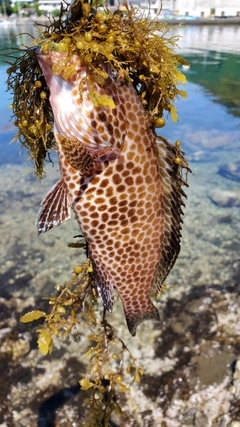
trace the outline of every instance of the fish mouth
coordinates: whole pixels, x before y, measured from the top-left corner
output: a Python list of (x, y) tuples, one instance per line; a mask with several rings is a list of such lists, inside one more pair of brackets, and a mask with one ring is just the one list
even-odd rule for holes
[[(85, 68), (82, 66), (80, 58), (76, 55), (72, 55), (69, 59), (69, 54), (64, 52), (58, 52), (54, 50), (50, 49), (45, 51), (41, 48), (37, 48), (35, 52), (38, 62), (47, 81), (46, 77), (51, 73), (54, 77), (61, 76), (62, 80), (67, 80), (63, 75), (62, 70), (67, 69), (65, 68), (74, 64), (75, 72), (84, 71)], [(53, 73), (53, 67), (57, 67), (56, 68)]]
[(45, 52), (43, 52), (41, 48), (37, 48), (35, 52), (37, 59), (40, 65), (44, 75), (45, 75), (45, 72), (51, 70), (52, 68), (57, 62), (65, 59), (67, 55), (65, 53), (61, 53), (50, 50)]

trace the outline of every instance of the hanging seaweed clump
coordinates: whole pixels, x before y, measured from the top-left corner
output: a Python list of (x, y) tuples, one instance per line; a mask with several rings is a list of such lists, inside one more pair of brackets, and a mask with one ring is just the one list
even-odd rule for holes
[(18, 129), (17, 138), (26, 149), (35, 166), (35, 173), (40, 180), (44, 172), (44, 162), (47, 154), (50, 150), (55, 148), (54, 136), (52, 131), (53, 123), (53, 117), (49, 99), (49, 91), (35, 54), (35, 50), (40, 47), (46, 54), (50, 49), (66, 55), (55, 64), (52, 74), (57, 75), (64, 71), (64, 78), (70, 77), (75, 70), (71, 58), (76, 54), (80, 59), (82, 64), (88, 66), (95, 74), (95, 78), (100, 80), (106, 77), (103, 71), (95, 65), (102, 61), (110, 65), (117, 74), (132, 82), (143, 105), (149, 115), (149, 119), (153, 129), (164, 126), (163, 112), (166, 111), (171, 114), (173, 121), (177, 121), (177, 114), (174, 102), (178, 96), (186, 97), (186, 92), (178, 88), (178, 84), (186, 82), (185, 76), (178, 70), (178, 66), (187, 62), (173, 52), (179, 37), (169, 37), (167, 24), (140, 15), (140, 10), (131, 8), (126, 3), (123, 11), (119, 9), (111, 11), (100, 3), (92, 5), (81, 0), (75, 0), (71, 6), (62, 7), (60, 17), (51, 21), (41, 32), (39, 38), (34, 40), (33, 45), (22, 50), (20, 56), (13, 63), (9, 61), (7, 85), (13, 96), (12, 106), (15, 123)]
[[(97, 317), (97, 307), (98, 295), (90, 261), (88, 258), (85, 263), (74, 268), (72, 279), (63, 286), (56, 285), (57, 295), (47, 298), (52, 309), (49, 314), (39, 310), (32, 310), (21, 317), (21, 322), (26, 323), (44, 318), (45, 322), (37, 329), (38, 335), (38, 345), (41, 352), (45, 355), (52, 352), (54, 341), (54, 336), (65, 338), (69, 337), (74, 329), (80, 324), (89, 330), (88, 338), (91, 344), (85, 356), (89, 363), (89, 367), (87, 375), (79, 381), (80, 386), (83, 391), (89, 391), (89, 397), (85, 399), (86, 421), (82, 427), (109, 426), (109, 419), (114, 412), (121, 414), (122, 412), (118, 397), (121, 392), (129, 392), (131, 385), (135, 382), (140, 382), (140, 378), (144, 371), (142, 367), (137, 365), (133, 356), (124, 343), (117, 335), (114, 329), (106, 319), (104, 310), (102, 318)], [(71, 243), (71, 247), (76, 245)]]

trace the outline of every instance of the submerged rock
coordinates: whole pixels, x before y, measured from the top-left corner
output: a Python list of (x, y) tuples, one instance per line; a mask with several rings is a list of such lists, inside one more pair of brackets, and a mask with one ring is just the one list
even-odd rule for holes
[(240, 159), (239, 161), (227, 163), (227, 164), (220, 166), (219, 170), (218, 171), (219, 174), (228, 179), (240, 182)]
[(188, 158), (189, 161), (196, 162), (209, 162), (214, 161), (216, 157), (214, 154), (204, 150), (199, 150), (197, 151), (192, 153)]
[(224, 207), (236, 207), (240, 206), (240, 192), (236, 190), (235, 191), (216, 189), (214, 189), (209, 193), (209, 197), (213, 203), (219, 206)]

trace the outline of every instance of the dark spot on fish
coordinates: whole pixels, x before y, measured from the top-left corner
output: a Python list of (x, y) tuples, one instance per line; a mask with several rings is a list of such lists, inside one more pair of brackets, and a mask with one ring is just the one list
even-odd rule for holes
[(102, 215), (102, 221), (107, 222), (109, 218), (109, 214), (106, 212), (105, 211)]
[(100, 183), (100, 187), (104, 188), (108, 186), (109, 184), (109, 180), (107, 179), (106, 179), (102, 180), (102, 182)]
[(138, 201), (136, 200), (134, 200), (129, 203), (129, 207), (135, 207), (137, 205)]
[(101, 212), (105, 211), (109, 210), (108, 209), (107, 205), (103, 204), (100, 205), (102, 206), (99, 206), (98, 210)]
[(91, 223), (91, 225), (95, 228), (97, 228), (99, 224), (99, 221), (95, 220), (94, 219)]
[(117, 220), (112, 220), (108, 222), (108, 225), (111, 226), (115, 226), (119, 223), (118, 222)]
[(126, 184), (130, 186), (134, 184), (134, 181), (132, 177), (130, 176), (128, 176), (125, 180)]
[(136, 212), (135, 209), (131, 208), (133, 209), (129, 209), (127, 213), (128, 215), (128, 217), (130, 217), (136, 214), (134, 213)]
[(119, 129), (115, 129), (115, 136), (116, 138), (120, 138), (121, 137), (121, 133), (120, 133)]
[[(143, 183), (143, 177), (140, 175), (139, 174), (136, 178), (136, 180), (135, 180), (137, 185), (139, 185)], [(138, 172), (134, 172), (134, 171), (133, 169), (133, 173), (140, 173)], [(137, 169), (136, 167), (135, 169)]]
[(118, 186), (117, 186), (116, 190), (119, 192), (124, 192), (126, 188), (124, 185), (120, 185)]
[(133, 112), (129, 112), (128, 115), (128, 119), (132, 121), (132, 122), (136, 122), (136, 117), (134, 113)]
[(99, 217), (99, 213), (96, 211), (97, 212), (90, 213), (90, 217), (93, 218), (98, 218)]
[(105, 172), (105, 175), (108, 176), (112, 175), (113, 173), (113, 169), (111, 165)]
[(120, 163), (116, 165), (116, 170), (119, 172), (123, 171), (124, 167), (125, 166), (121, 163)]
[(104, 131), (104, 126), (103, 125), (99, 125), (97, 128), (97, 131), (102, 134)]
[(116, 185), (121, 183), (122, 181), (122, 179), (120, 175), (118, 174), (114, 174), (112, 178), (114, 183), (115, 185), (116, 183)]
[(117, 205), (117, 204), (118, 201), (116, 197), (112, 197), (109, 199), (109, 203), (112, 205)]
[(108, 239), (106, 242), (106, 244), (110, 246), (111, 244), (111, 247), (114, 243), (115, 242), (111, 239)]
[(120, 201), (119, 204), (120, 207), (125, 206), (126, 206), (128, 202), (126, 201), (128, 200), (122, 200), (124, 201)]
[(90, 188), (88, 190), (88, 194), (91, 193), (95, 193), (96, 190), (95, 187)]
[(106, 122), (107, 121), (107, 117), (105, 112), (104, 111), (100, 111), (98, 115), (98, 117), (102, 122)]
[(136, 196), (135, 195), (136, 190), (135, 187), (128, 187), (128, 193), (132, 193), (130, 197), (130, 201), (131, 200), (135, 199)]
[(122, 113), (120, 111), (119, 114), (119, 119), (120, 121), (124, 121), (124, 117)]
[(123, 106), (124, 100), (123, 103), (121, 105), (122, 112), (125, 118), (126, 114), (126, 110), (124, 104)]
[(113, 127), (111, 123), (107, 122), (106, 126), (108, 131), (110, 135), (113, 135), (114, 131), (113, 133)]
[[(126, 220), (127, 218), (126, 214), (122, 214), (119, 216), (119, 220), (122, 221)], [(124, 209), (124, 213), (126, 211), (125, 207)]]
[(113, 213), (111, 216), (112, 219), (117, 219), (119, 215), (118, 213)]
[(121, 232), (123, 233), (121, 234), (130, 234), (130, 228), (128, 227), (124, 228), (123, 228)]
[(95, 143), (101, 145), (102, 142), (100, 138), (96, 135), (94, 135), (94, 139)]
[[(138, 130), (138, 124), (136, 123), (132, 123), (132, 130), (135, 132), (139, 131)], [(134, 137), (136, 138), (134, 138), (137, 143), (136, 139), (138, 136), (138, 141), (139, 143), (141, 138), (138, 134), (137, 136)]]
[(133, 169), (134, 167), (134, 163), (130, 161), (131, 162), (127, 162), (126, 167), (129, 169)]
[(107, 197), (111, 197), (112, 196), (114, 192), (112, 187), (108, 187), (106, 191), (106, 195)]
[(135, 243), (134, 246), (135, 251), (136, 250), (140, 249), (140, 244), (139, 243)]
[(113, 213), (111, 212), (116, 212), (117, 208), (116, 206), (111, 206), (113, 207), (108, 208), (108, 212)]

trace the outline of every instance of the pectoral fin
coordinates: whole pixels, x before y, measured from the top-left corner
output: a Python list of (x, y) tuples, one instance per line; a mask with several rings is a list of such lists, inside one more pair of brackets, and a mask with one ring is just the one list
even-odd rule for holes
[(36, 227), (38, 231), (38, 234), (49, 231), (53, 226), (58, 226), (62, 223), (69, 219), (71, 215), (70, 204), (68, 200), (67, 190), (66, 185), (63, 179), (60, 179), (54, 186), (47, 194), (43, 200), (41, 204), (41, 208), (38, 214), (36, 222)]
[(64, 153), (64, 155), (68, 163), (75, 169), (79, 171), (81, 175), (85, 176), (86, 175), (91, 174), (94, 168), (94, 161), (91, 155), (83, 143), (75, 139), (64, 137), (60, 135), (57, 135), (57, 139)]
[(98, 146), (94, 147), (86, 145), (77, 139), (64, 137), (60, 135), (57, 135), (57, 140), (61, 146), (65, 157), (68, 163), (75, 169), (79, 171), (82, 176), (89, 176), (95, 172), (99, 172), (103, 170), (107, 162), (117, 159), (120, 155), (120, 151), (114, 148), (110, 147), (106, 147)]

